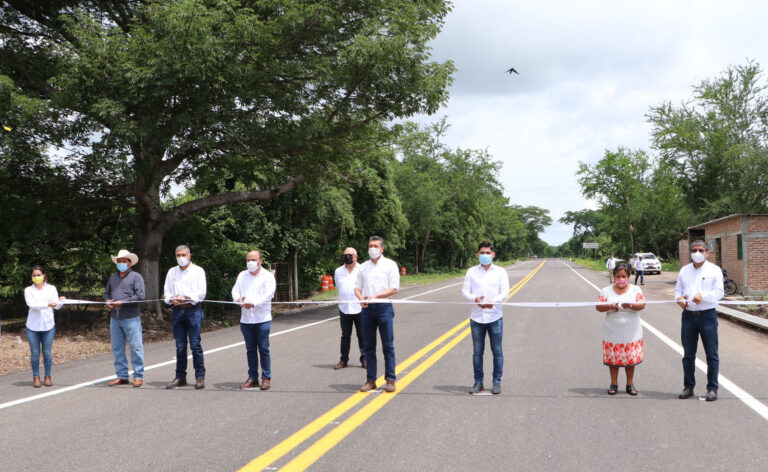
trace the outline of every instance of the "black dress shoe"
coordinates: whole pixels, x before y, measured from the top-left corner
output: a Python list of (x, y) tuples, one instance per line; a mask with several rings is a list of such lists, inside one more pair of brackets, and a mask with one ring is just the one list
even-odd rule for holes
[(694, 393), (693, 387), (685, 387), (678, 397), (680, 399), (686, 399), (691, 397), (695, 394)]
[(188, 385), (187, 384), (186, 380), (184, 379), (175, 378), (170, 382), (166, 384), (165, 389), (175, 389), (184, 386)]
[(708, 390), (706, 396), (706, 401), (716, 401), (717, 399), (717, 391), (715, 390)]

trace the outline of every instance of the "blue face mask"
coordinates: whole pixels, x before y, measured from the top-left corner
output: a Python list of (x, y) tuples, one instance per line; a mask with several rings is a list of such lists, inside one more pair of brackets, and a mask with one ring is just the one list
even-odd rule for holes
[(128, 264), (126, 263), (118, 263), (116, 264), (118, 272), (126, 272), (128, 268)]
[(480, 254), (478, 257), (481, 265), (488, 265), (492, 263), (493, 257), (491, 254)]

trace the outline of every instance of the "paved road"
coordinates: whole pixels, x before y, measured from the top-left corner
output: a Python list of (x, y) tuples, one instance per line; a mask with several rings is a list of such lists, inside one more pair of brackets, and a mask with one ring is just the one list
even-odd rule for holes
[[(236, 390), (246, 373), (245, 353), (237, 327), (204, 335), (204, 349), (227, 348), (207, 355), (207, 389), (166, 391), (161, 387), (174, 376), (172, 342), (146, 346), (146, 365), (168, 363), (146, 371), (144, 388), (106, 387), (105, 382), (9, 406), (10, 402), (48, 391), (29, 388), (29, 372), (0, 376), (0, 471), (33, 470), (251, 470), (290, 470), (351, 471), (387, 468), (391, 470), (767, 470), (768, 460), (764, 445), (768, 431), (768, 419), (722, 387), (717, 403), (676, 399), (683, 382), (680, 355), (651, 330), (678, 344), (680, 315), (675, 305), (649, 305), (642, 317), (650, 327), (645, 329), (646, 361), (636, 369), (637, 398), (621, 393), (611, 398), (604, 393), (609, 383), (607, 368), (601, 365), (601, 315), (592, 308), (553, 309), (505, 307), (504, 327), (505, 369), (502, 395), (471, 396), (465, 392), (472, 382), (471, 341), (466, 328), (466, 305), (400, 305), (396, 306), (395, 344), (399, 371), (397, 395), (355, 393), (366, 377), (358, 366), (333, 372), (337, 359), (339, 328), (333, 307), (275, 319), (272, 331), (273, 389), (267, 392)], [(508, 268), (514, 301), (592, 301), (607, 282), (605, 275), (558, 260), (524, 262)], [(768, 404), (768, 344), (766, 335), (721, 320), (721, 374), (753, 397), (756, 410)], [(111, 355), (55, 366), (56, 390), (112, 375)], [(457, 279), (432, 285), (406, 288), (398, 297), (429, 301), (461, 301)], [(648, 299), (670, 298), (671, 278), (649, 276), (644, 288)], [(486, 370), (491, 373), (490, 354), (486, 353)], [(697, 382), (705, 384), (705, 374), (698, 371)]]

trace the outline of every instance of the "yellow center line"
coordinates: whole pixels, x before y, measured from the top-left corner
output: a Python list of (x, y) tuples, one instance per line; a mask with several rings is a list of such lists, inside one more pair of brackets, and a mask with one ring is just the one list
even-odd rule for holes
[[(262, 470), (278, 460), (361, 402), (371, 397), (370, 393), (357, 392), (281, 442), (243, 467), (239, 471), (253, 472)], [(468, 318), (461, 322), (398, 365), (396, 369), (396, 375), (408, 368), (447, 339), (463, 328), (470, 322)], [(435, 353), (403, 379), (398, 382), (399, 389), (403, 388), (416, 378), (412, 374), (418, 370), (419, 374), (439, 359), (442, 355), (434, 359), (430, 365), (420, 368), (438, 353)], [(538, 267), (517, 283), (510, 290), (510, 295), (507, 300), (515, 293), (543, 266), (544, 261)], [(447, 345), (453, 347), (471, 331), (467, 329), (438, 351), (443, 351)], [(393, 398), (396, 394), (387, 394), (383, 393), (377, 398)], [(380, 376), (377, 380), (377, 386), (384, 382), (384, 376)], [(369, 413), (372, 415), (380, 406)], [(322, 454), (312, 461), (316, 461)]]
[(310, 466), (396, 396), (400, 392), (452, 349), (471, 332), (471, 328), (467, 328), (459, 334), (406, 375), (398, 384), (399, 389), (393, 394), (381, 394), (363, 407), (284, 466), (281, 471), (302, 471)]
[(504, 301), (504, 303), (508, 302), (511, 297), (519, 291), (522, 287), (526, 283), (542, 268), (546, 261), (545, 259), (533, 270), (528, 274), (520, 281), (516, 284), (510, 289), (509, 295)]

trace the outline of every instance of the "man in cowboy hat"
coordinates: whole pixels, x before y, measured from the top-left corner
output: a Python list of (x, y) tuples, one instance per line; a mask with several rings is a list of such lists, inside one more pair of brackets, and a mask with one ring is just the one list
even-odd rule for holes
[(143, 353), (142, 330), (140, 316), (140, 301), (145, 300), (145, 285), (143, 277), (131, 268), (138, 262), (138, 256), (122, 248), (116, 256), (110, 256), (117, 267), (117, 272), (110, 277), (105, 290), (105, 297), (110, 313), (110, 326), (111, 344), (117, 378), (107, 384), (111, 386), (129, 383), (129, 374), (126, 353), (126, 340), (129, 344), (131, 352), (131, 362), (134, 372), (133, 387), (141, 387), (143, 383), (144, 359)]

